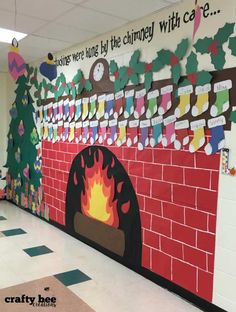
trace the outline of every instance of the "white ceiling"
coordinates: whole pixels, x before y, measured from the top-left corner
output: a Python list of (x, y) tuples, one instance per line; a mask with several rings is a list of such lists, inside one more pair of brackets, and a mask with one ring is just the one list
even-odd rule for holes
[[(26, 38), (20, 41), (20, 52), (26, 62), (30, 62), (46, 56), (49, 51), (53, 53), (102, 34), (119, 27), (125, 24), (159, 10), (172, 4), (183, 0), (0, 0), (0, 27), (6, 28), (23, 32), (29, 34)], [(7, 54), (9, 50), (9, 44), (0, 43), (0, 72), (8, 72), (7, 58)]]

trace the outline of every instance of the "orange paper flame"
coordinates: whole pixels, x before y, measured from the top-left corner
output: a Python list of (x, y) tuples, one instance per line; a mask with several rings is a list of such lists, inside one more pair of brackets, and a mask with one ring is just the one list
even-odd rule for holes
[(85, 167), (84, 190), (81, 195), (81, 205), (82, 213), (87, 216), (102, 222), (113, 227), (118, 228), (119, 226), (119, 220), (117, 210), (117, 200), (114, 200), (115, 190), (115, 183), (114, 176), (108, 177), (108, 165), (103, 170), (103, 154), (99, 150), (98, 155), (98, 161), (94, 153), (94, 165), (91, 167)]

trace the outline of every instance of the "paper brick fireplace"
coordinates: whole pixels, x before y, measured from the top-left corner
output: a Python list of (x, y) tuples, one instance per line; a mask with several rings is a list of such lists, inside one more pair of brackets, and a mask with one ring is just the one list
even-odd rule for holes
[[(161, 146), (154, 148), (146, 148), (143, 152), (138, 151), (136, 146), (130, 147), (124, 145), (120, 147), (114, 146), (106, 146), (117, 158), (125, 169), (131, 181), (137, 196), (141, 222), (142, 248), (141, 265), (154, 273), (158, 274), (209, 301), (212, 301), (212, 293), (214, 260), (217, 202), (220, 155), (207, 156), (201, 150), (191, 155), (188, 151), (178, 151), (171, 147), (165, 148)], [(59, 142), (53, 144), (44, 140), (42, 149), (43, 163), (43, 177), (44, 199), (50, 210), (50, 219), (65, 226), (66, 212), (66, 207), (65, 203), (68, 178), (72, 162), (77, 155), (89, 145)]]

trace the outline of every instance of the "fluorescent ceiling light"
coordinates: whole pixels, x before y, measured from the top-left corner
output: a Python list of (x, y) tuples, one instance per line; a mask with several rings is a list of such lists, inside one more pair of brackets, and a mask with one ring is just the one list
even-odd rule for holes
[(6, 29), (2, 28), (0, 28), (0, 42), (11, 43), (12, 43), (12, 39), (15, 38), (16, 38), (18, 42), (19, 41), (27, 36), (27, 34), (19, 32)]

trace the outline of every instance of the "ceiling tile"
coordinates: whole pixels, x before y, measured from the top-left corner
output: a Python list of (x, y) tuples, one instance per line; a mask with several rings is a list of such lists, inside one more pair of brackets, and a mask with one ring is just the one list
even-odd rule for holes
[(88, 8), (89, 8), (115, 16), (121, 17), (130, 20), (137, 19), (161, 9), (171, 4), (163, 0), (145, 0), (147, 1), (139, 0), (128, 0), (130, 1), (124, 0), (115, 1), (105, 0), (89, 0), (81, 5)]
[(87, 1), (88, 0), (62, 0), (65, 2), (75, 4), (80, 4)]
[(94, 32), (91, 32), (79, 30), (73, 27), (54, 23), (51, 23), (43, 27), (38, 31), (34, 34), (39, 35), (45, 37), (49, 37), (53, 39), (61, 40), (67, 42), (73, 43), (73, 44), (82, 42), (89, 39), (93, 37), (98, 33)]
[(1, 9), (9, 11), (15, 11), (15, 0), (11, 0), (3, 1), (5, 0), (0, 0), (0, 9)]
[(57, 22), (66, 25), (75, 27), (82, 30), (92, 31), (92, 32), (96, 31), (98, 33), (103, 33), (107, 32), (124, 24), (127, 23), (127, 19), (118, 18), (105, 14), (101, 13), (88, 9), (80, 7), (77, 7), (77, 8), (65, 14), (59, 19), (57, 19)]
[(56, 18), (69, 10), (74, 8), (74, 5), (69, 3), (64, 2), (60, 0), (53, 0), (47, 1), (49, 0), (18, 0), (17, 11), (18, 12), (23, 14), (26, 15), (43, 19), (48, 20), (53, 20)]

